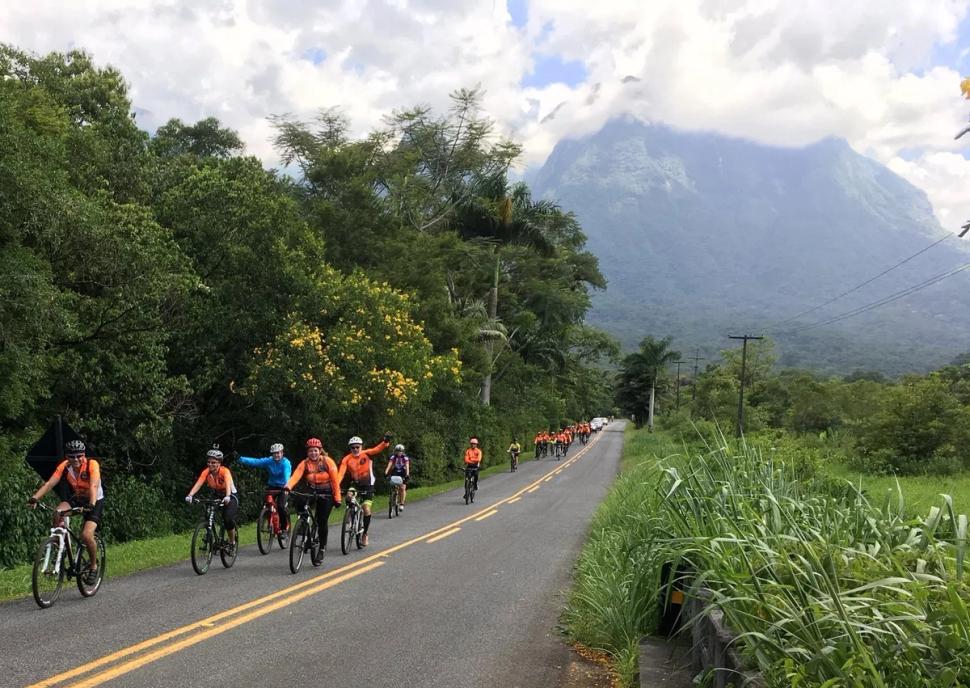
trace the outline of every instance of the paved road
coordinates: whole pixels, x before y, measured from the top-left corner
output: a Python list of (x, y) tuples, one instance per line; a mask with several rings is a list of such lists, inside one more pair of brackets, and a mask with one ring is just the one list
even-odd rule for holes
[(0, 605), (0, 686), (198, 686), (250, 686), (264, 680), (279, 686), (300, 686), (334, 682), (360, 686), (449, 687), (499, 686), (505, 688), (558, 686), (570, 656), (555, 629), (572, 569), (593, 512), (616, 475), (622, 443), (622, 422), (605, 427), (586, 448), (576, 445), (567, 461), (547, 459), (523, 464), (518, 472), (499, 474), (482, 480), (475, 505), (465, 506), (457, 490), (412, 504), (401, 518), (374, 517), (370, 548), (344, 556), (339, 552), (339, 533), (332, 528), (325, 566), (290, 575), (282, 550), (261, 557), (253, 546), (241, 551), (234, 569), (224, 570), (216, 559), (207, 576), (197, 577), (188, 562), (119, 579), (109, 578), (95, 599), (84, 600), (68, 585), (52, 610), (40, 611), (30, 599)]

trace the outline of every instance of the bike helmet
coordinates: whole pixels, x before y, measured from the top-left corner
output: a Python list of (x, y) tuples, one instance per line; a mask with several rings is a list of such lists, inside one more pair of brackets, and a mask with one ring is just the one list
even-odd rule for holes
[(221, 462), (223, 461), (223, 452), (216, 448), (211, 448), (213, 449), (208, 450), (206, 455), (207, 459), (215, 459)]
[(363, 445), (363, 442), (361, 438), (357, 436), (352, 436), (348, 442), (348, 445), (355, 445), (353, 444)]
[(478, 445), (479, 443), (479, 441), (477, 437), (473, 437), (468, 441), (473, 445)]
[(269, 450), (271, 454), (278, 452), (284, 452), (284, 446), (280, 443), (275, 443), (271, 445)]
[(65, 449), (66, 453), (71, 454), (83, 453), (85, 450), (85, 445), (83, 441), (75, 439), (75, 440), (68, 441), (65, 445)]
[(397, 444), (394, 448), (394, 452), (400, 451), (402, 452), (406, 450), (403, 444)]
[(305, 445), (307, 449), (312, 448), (317, 448), (322, 449), (322, 442), (318, 438), (312, 437), (307, 440)]

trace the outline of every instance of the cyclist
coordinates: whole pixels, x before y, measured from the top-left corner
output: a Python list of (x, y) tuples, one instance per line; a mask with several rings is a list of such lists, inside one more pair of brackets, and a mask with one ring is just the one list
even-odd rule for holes
[(553, 456), (559, 456), (558, 435), (554, 432), (551, 431), (548, 433), (549, 437), (547, 445), (549, 448), (549, 454)]
[(478, 478), (479, 470), (482, 459), (482, 453), (479, 447), (479, 442), (478, 438), (473, 436), (469, 440), (469, 447), (465, 450), (464, 457), (464, 465), (466, 473), (471, 473), (474, 481), (474, 489), (478, 491)]
[[(101, 481), (99, 460), (86, 457), (86, 448), (82, 440), (70, 440), (65, 445), (65, 459), (58, 465), (50, 478), (29, 498), (28, 503), (34, 509), (41, 498), (65, 477), (72, 493), (57, 506), (59, 511), (75, 508), (85, 508), (83, 525), (80, 538), (88, 551), (89, 566), (87, 572), (83, 572), (85, 584), (94, 585), (98, 578), (98, 558), (94, 535), (101, 522), (104, 508), (104, 495)], [(62, 517), (56, 515), (57, 522)]]
[(276, 505), (280, 521), (280, 526), (284, 532), (284, 541), (288, 537), (289, 521), (284, 490), (291, 475), (291, 462), (284, 454), (284, 446), (280, 443), (275, 443), (270, 446), (270, 456), (258, 458), (243, 456), (239, 456), (239, 462), (243, 465), (266, 469), (267, 477), (266, 494), (272, 495)]
[[(303, 479), (306, 483), (308, 491), (316, 495), (316, 523), (320, 545), (319, 557), (312, 562), (317, 565), (325, 553), (327, 542), (329, 516), (333, 508), (340, 508), (341, 500), (339, 472), (335, 463), (323, 448), (322, 443), (318, 438), (312, 437), (305, 442), (306, 458), (298, 464), (284, 487), (284, 491), (288, 492)], [(297, 511), (302, 511), (309, 501), (308, 497), (297, 496), (294, 506)]]
[(534, 444), (535, 458), (539, 458), (542, 447), (543, 437), (542, 431), (536, 433), (534, 440)]
[(397, 444), (394, 448), (393, 453), (389, 459), (385, 471), (385, 476), (397, 476), (402, 478), (403, 482), (399, 488), (399, 508), (403, 511), (405, 502), (407, 484), (409, 480), (411, 459), (406, 455), (404, 444)]
[(230, 553), (234, 552), (236, 541), (236, 517), (238, 513), (239, 503), (237, 492), (230, 470), (223, 465), (223, 453), (215, 446), (207, 451), (206, 458), (207, 467), (203, 470), (196, 482), (185, 498), (186, 502), (192, 504), (195, 495), (204, 485), (211, 489), (217, 496), (222, 494), (223, 522), (226, 529)]
[(382, 442), (368, 449), (363, 449), (363, 440), (357, 436), (351, 437), (347, 444), (351, 451), (342, 458), (339, 476), (341, 484), (344, 477), (349, 473), (352, 485), (356, 487), (363, 508), (364, 520), (364, 530), (361, 542), (362, 546), (368, 546), (368, 531), (371, 517), (375, 480), (372, 457), (380, 453), (387, 448), (392, 437), (391, 433), (385, 433)]
[(510, 456), (512, 460), (513, 465), (517, 468), (518, 458), (521, 452), (521, 447), (518, 442), (516, 438), (513, 438), (511, 443), (507, 451)]

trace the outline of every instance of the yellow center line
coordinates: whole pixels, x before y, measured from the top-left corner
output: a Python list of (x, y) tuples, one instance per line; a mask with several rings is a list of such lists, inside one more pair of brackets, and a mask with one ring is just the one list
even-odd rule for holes
[(492, 509), (492, 510), (475, 518), (474, 521), (481, 521), (494, 515), (499, 511), (496, 509)]
[(241, 617), (229, 621), (224, 624), (199, 633), (145, 655), (119, 665), (88, 679), (71, 685), (70, 688), (90, 688), (137, 669), (147, 664), (220, 634), (303, 599), (384, 565), (384, 562), (375, 562), (369, 565), (305, 590), (292, 596), (264, 606)]
[(462, 529), (459, 527), (455, 527), (440, 534), (426, 540), (429, 544), (445, 538), (451, 535), (460, 531)]
[[(261, 616), (266, 608), (277, 609), (312, 594), (319, 592), (383, 564), (381, 560), (396, 552), (423, 541), (432, 542), (457, 532), (461, 524), (474, 519), (484, 518), (483, 513), (494, 510), (499, 506), (519, 501), (523, 495), (537, 490), (542, 482), (552, 475), (578, 461), (592, 446), (594, 439), (571, 459), (546, 476), (541, 477), (512, 495), (483, 510), (469, 515), (424, 534), (398, 544), (354, 562), (203, 619), (172, 630), (30, 685), (26, 688), (49, 688), (188, 633), (205, 628), (204, 634), (214, 631), (219, 633)], [(162, 657), (195, 643), (188, 642), (199, 636), (195, 635), (130, 661), (135, 663), (147, 657)], [(227, 622), (225, 626), (213, 627), (215, 623), (241, 614), (260, 605), (268, 606)], [(109, 680), (105, 676), (112, 673), (115, 669), (99, 674), (98, 680)], [(96, 685), (96, 683), (82, 682), (78, 686)], [(296, 593), (310, 586), (316, 586), (307, 591)], [(118, 666), (127, 666), (130, 662)]]

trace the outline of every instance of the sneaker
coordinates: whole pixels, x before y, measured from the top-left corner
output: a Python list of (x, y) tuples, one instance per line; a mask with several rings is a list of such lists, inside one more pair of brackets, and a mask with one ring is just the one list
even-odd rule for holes
[(284, 531), (281, 535), (282, 547), (284, 548), (288, 545), (289, 537), (289, 531)]
[(398, 505), (399, 511), (403, 511), (405, 507), (405, 505), (403, 504)]
[(319, 555), (311, 555), (311, 561), (314, 566), (318, 566), (324, 559), (325, 553), (325, 549), (319, 549)]
[(228, 543), (226, 546), (226, 550), (227, 556), (231, 557), (235, 556), (236, 552), (236, 547), (235, 543)]
[(366, 547), (368, 544), (368, 534), (364, 532), (361, 536), (361, 543), (362, 547)]
[(86, 585), (92, 586), (96, 584), (98, 580), (99, 575), (99, 571), (96, 569), (89, 569), (83, 574), (83, 580)]

